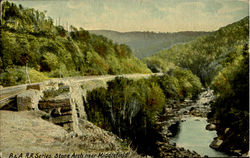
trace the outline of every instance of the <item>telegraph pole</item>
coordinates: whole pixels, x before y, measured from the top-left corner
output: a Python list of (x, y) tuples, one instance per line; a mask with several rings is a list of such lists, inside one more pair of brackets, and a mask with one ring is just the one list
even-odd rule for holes
[(62, 74), (61, 67), (61, 63), (60, 65), (60, 79), (62, 78)]
[(0, 0), (0, 24), (2, 24), (2, 20), (3, 10), (2, 5), (4, 1), (8, 1), (6, 0)]
[(28, 63), (26, 63), (26, 70), (25, 68), (26, 72), (25, 70), (26, 81), (26, 83), (28, 79), (28, 83), (31, 84), (31, 83), (28, 71)]
[(66, 27), (67, 31), (69, 31), (68, 21), (67, 20)]
[(2, 24), (2, 4), (3, 0), (0, 0), (0, 24)]

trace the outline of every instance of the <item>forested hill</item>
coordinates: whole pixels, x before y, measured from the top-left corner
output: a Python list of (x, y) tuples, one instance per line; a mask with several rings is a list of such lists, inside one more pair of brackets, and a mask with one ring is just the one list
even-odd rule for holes
[(188, 43), (184, 44), (177, 45), (168, 50), (163, 50), (150, 57), (144, 59), (147, 63), (148, 67), (155, 71), (168, 71), (168, 69), (178, 66), (183, 67), (181, 68), (189, 69), (200, 78), (203, 83), (209, 84), (219, 71), (230, 64), (235, 59), (242, 54), (243, 46), (248, 43), (249, 35), (248, 36), (249, 30), (249, 17), (248, 17), (227, 26), (223, 27), (207, 36), (200, 37), (193, 41)]
[(167, 33), (143, 32), (120, 32), (108, 30), (91, 30), (88, 32), (93, 33), (98, 35), (102, 35), (107, 37), (118, 43), (123, 43), (129, 45), (132, 49), (135, 55), (136, 56), (140, 58), (150, 56), (159, 51), (165, 49), (167, 49), (176, 44), (184, 43), (193, 40), (198, 37), (209, 34), (209, 32), (197, 32), (187, 31), (185, 32)]
[(71, 25), (71, 32), (69, 32), (61, 26), (55, 26), (52, 19), (50, 17), (46, 17), (45, 13), (31, 8), (25, 8), (20, 5), (18, 6), (13, 3), (5, 2), (3, 4), (3, 18), (1, 26), (1, 40), (0, 47), (1, 51), (0, 56), (0, 85), (11, 85), (25, 82), (25, 70), (24, 66), (27, 64), (30, 69), (30, 76), (33, 83), (46, 78), (51, 77), (82, 75), (124, 74), (129, 73), (147, 73), (151, 72), (147, 67), (147, 66), (134, 56), (130, 48), (124, 44), (116, 44), (106, 37), (92, 34), (82, 28), (78, 29)]
[(238, 150), (242, 153), (245, 153), (249, 151), (249, 76), (249, 17), (246, 17), (239, 21), (222, 28), (212, 34), (197, 39), (189, 43), (175, 46), (168, 50), (160, 52), (151, 57), (144, 59), (151, 70), (155, 72), (160, 71), (167, 71), (178, 66), (190, 70), (199, 77), (204, 85), (209, 86), (213, 89), (216, 97), (212, 106), (212, 111), (208, 116), (210, 121), (215, 123), (218, 136), (215, 140), (221, 142), (217, 149), (230, 153)]

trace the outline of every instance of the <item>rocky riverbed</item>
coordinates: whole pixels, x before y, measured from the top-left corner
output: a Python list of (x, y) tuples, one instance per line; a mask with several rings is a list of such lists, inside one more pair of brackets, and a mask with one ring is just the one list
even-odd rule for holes
[(206, 117), (207, 115), (210, 111), (211, 110), (209, 104), (214, 100), (213, 91), (209, 89), (200, 94), (197, 100), (189, 100), (187, 99), (183, 101), (174, 101), (176, 100), (169, 101), (165, 108), (165, 112), (162, 117), (163, 118), (161, 122), (158, 122), (158, 128), (161, 139), (157, 142), (159, 153), (158, 157), (201, 157), (201, 155), (200, 155), (194, 151), (187, 150), (181, 147), (177, 147), (176, 144), (171, 142), (169, 138), (175, 135), (178, 127), (178, 125), (182, 120), (183, 117), (193, 116), (200, 117)]

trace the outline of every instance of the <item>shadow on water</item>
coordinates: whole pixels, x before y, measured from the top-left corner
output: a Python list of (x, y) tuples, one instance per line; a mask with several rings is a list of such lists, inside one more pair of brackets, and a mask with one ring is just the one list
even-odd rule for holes
[(177, 124), (170, 128), (170, 131), (176, 135), (170, 138), (171, 141), (176, 143), (176, 145), (180, 147), (184, 147), (186, 149), (193, 150), (200, 154), (200, 155), (204, 156), (206, 155), (210, 157), (227, 157), (228, 155), (222, 152), (217, 151), (209, 147), (210, 143), (214, 140), (212, 139), (217, 136), (216, 131), (209, 131), (205, 129), (205, 128), (207, 124), (206, 118), (193, 117), (189, 117), (184, 119), (186, 120)]
[(172, 137), (176, 137), (177, 138), (180, 132), (180, 122), (175, 122), (177, 123), (172, 125), (167, 129), (172, 133)]

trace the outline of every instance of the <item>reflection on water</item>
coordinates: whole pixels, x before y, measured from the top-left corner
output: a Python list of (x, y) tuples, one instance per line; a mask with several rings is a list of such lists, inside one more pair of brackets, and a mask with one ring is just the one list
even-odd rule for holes
[(180, 123), (180, 130), (176, 136), (170, 139), (175, 142), (177, 146), (182, 147), (186, 149), (193, 150), (203, 156), (206, 155), (210, 157), (224, 157), (229, 156), (224, 153), (220, 152), (219, 152), (209, 147), (210, 143), (214, 140), (212, 139), (217, 136), (215, 131), (209, 131), (205, 129), (206, 125), (207, 125), (206, 118), (192, 117), (185, 118), (186, 121)]

